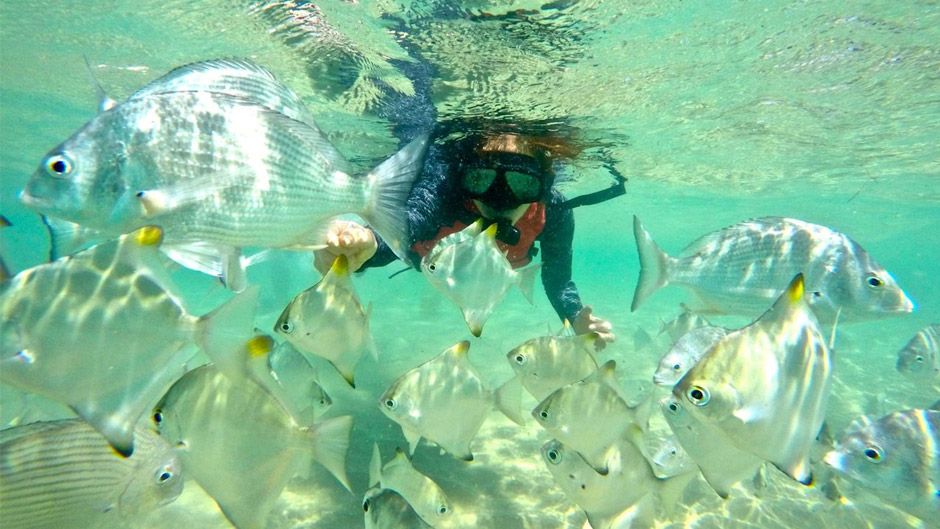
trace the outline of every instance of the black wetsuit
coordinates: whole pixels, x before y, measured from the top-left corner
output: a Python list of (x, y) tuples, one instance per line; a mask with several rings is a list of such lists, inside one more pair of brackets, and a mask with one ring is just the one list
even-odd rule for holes
[[(436, 113), (430, 93), (433, 68), (419, 56), (417, 63), (400, 63), (400, 67), (413, 81), (416, 94), (411, 97), (405, 97), (390, 89), (386, 90), (387, 97), (379, 111), (380, 115), (394, 123), (394, 132), (403, 145), (421, 133), (432, 131), (432, 140), (420, 175), (416, 181), (408, 200), (410, 243), (434, 239), (441, 227), (452, 226), (457, 220), (469, 225), (479, 217), (464, 207), (469, 198), (460, 187), (457, 172), (462, 154), (449, 148), (449, 144), (437, 144), (433, 142), (435, 134), (447, 133), (435, 127)], [(545, 226), (536, 239), (539, 245), (542, 263), (541, 274), (547, 297), (560, 318), (572, 321), (581, 309), (582, 305), (577, 289), (571, 278), (572, 244), (574, 232), (574, 219), (572, 209), (561, 206), (566, 199), (556, 189), (552, 189), (545, 208)], [(375, 255), (363, 264), (363, 268), (383, 266), (397, 259), (392, 250), (377, 235), (378, 249)], [(533, 245), (530, 256), (536, 252)], [(414, 262), (420, 261), (415, 253)]]

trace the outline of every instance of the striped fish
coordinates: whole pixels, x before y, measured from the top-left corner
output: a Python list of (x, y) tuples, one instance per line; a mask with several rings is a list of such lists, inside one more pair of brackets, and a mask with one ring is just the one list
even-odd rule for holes
[(106, 520), (122, 519), (150, 511), (175, 500), (182, 493), (183, 482), (179, 461), (173, 449), (156, 433), (144, 427), (138, 427), (135, 432), (135, 451), (129, 458), (122, 457), (113, 450), (106, 439), (81, 418), (35, 423), (3, 430), (0, 434), (0, 517), (3, 529), (46, 529), (52, 527), (98, 527)]
[(856, 482), (862, 487), (909, 514), (919, 517), (933, 528), (940, 518), (940, 421), (940, 409), (919, 410), (915, 409), (895, 412), (876, 420), (863, 416), (852, 423), (834, 449), (825, 456), (824, 461), (840, 475)]
[(935, 324), (927, 327), (918, 332), (897, 354), (898, 358), (896, 366), (898, 371), (912, 380), (920, 383), (940, 385), (940, 324)]
[(642, 269), (630, 310), (635, 311), (646, 298), (665, 285), (674, 284), (686, 287), (701, 299), (706, 309), (720, 313), (756, 316), (784, 291), (790, 279), (798, 273), (804, 274), (807, 299), (821, 322), (833, 322), (838, 314), (841, 322), (879, 318), (913, 311), (914, 306), (889, 273), (874, 261), (866, 251), (848, 236), (826, 227), (790, 218), (768, 217), (747, 221), (707, 234), (689, 245), (675, 258), (663, 252), (638, 220), (634, 216), (634, 232)]

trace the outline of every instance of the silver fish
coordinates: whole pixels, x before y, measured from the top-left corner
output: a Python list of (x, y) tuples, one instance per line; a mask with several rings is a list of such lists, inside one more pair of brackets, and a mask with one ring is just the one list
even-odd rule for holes
[(292, 411), (300, 420), (309, 412), (314, 423), (329, 410), (333, 403), (330, 397), (318, 382), (316, 370), (312, 367), (305, 357), (288, 342), (283, 342), (274, 348), (268, 356), (268, 366), (275, 380), (283, 387), (287, 394), (287, 398), (292, 404)]
[(430, 360), (406, 372), (395, 380), (378, 401), (378, 406), (390, 419), (399, 424), (413, 454), (422, 436), (456, 457), (468, 461), (474, 460), (469, 445), (494, 405), (509, 418), (519, 424), (525, 423), (520, 413), (521, 385), (515, 376), (495, 391), (487, 390), (475, 368), (468, 361), (469, 342), (461, 341)]
[(81, 419), (67, 419), (58, 421), (34, 423), (4, 430), (0, 434), (0, 510), (4, 529), (43, 529), (51, 527), (97, 527), (110, 517), (116, 516), (126, 523), (128, 518), (148, 512), (175, 500), (182, 493), (183, 484), (180, 463), (171, 446), (150, 429), (140, 425), (135, 431), (135, 453), (126, 458), (116, 454), (102, 435)]
[(526, 390), (538, 401), (542, 401), (550, 394), (561, 387), (581, 380), (597, 370), (598, 366), (594, 356), (594, 344), (597, 336), (594, 332), (578, 336), (545, 336), (532, 339), (518, 346), (507, 353), (507, 359)]
[(654, 472), (658, 478), (665, 478), (697, 470), (695, 462), (688, 454), (675, 434), (665, 438), (654, 452), (653, 450), (649, 461)]
[(685, 451), (701, 471), (706, 481), (721, 498), (729, 498), (733, 486), (739, 482), (752, 477), (758, 472), (763, 464), (763, 460), (752, 453), (738, 448), (718, 431), (696, 420), (672, 395), (663, 399), (660, 403), (666, 421)]
[(432, 285), (460, 308), (472, 334), (479, 337), (486, 321), (513, 285), (517, 285), (531, 304), (533, 283), (540, 265), (536, 264), (516, 271), (496, 244), (496, 223), (481, 231), (482, 219), (457, 233), (441, 239), (421, 261), (421, 271)]
[(823, 322), (834, 322), (838, 313), (840, 322), (855, 321), (911, 312), (915, 307), (889, 273), (876, 263), (863, 248), (847, 236), (826, 227), (790, 218), (767, 217), (744, 222), (711, 233), (690, 244), (674, 259), (658, 247), (635, 216), (634, 231), (641, 264), (640, 276), (631, 307), (634, 311), (655, 291), (668, 284), (676, 284), (690, 289), (705, 303), (706, 308), (723, 313), (753, 315), (762, 310), (783, 291), (790, 279), (798, 273), (804, 274), (806, 291), (813, 294), (806, 299)]
[(305, 355), (318, 356), (329, 361), (343, 377), (350, 386), (355, 387), (354, 370), (365, 350), (375, 351), (369, 330), (370, 305), (368, 309), (363, 308), (352, 283), (345, 255), (337, 257), (328, 273), (314, 286), (296, 296), (282, 312), (273, 329)]
[(728, 334), (706, 353), (673, 388), (673, 395), (681, 406), (697, 421), (719, 432), (737, 447), (772, 463), (794, 479), (804, 484), (813, 482), (808, 456), (823, 423), (832, 379), (832, 357), (812, 311), (804, 298), (802, 275), (797, 275), (770, 310), (749, 326)]
[(152, 225), (63, 259), (26, 270), (5, 283), (0, 299), (2, 319), (3, 356), (0, 360), (0, 381), (63, 402), (100, 431), (119, 452), (128, 456), (133, 451), (133, 428), (175, 380), (184, 374), (184, 365), (195, 352), (186, 345), (197, 343), (215, 362), (229, 370), (231, 359), (251, 335), (258, 296), (257, 288), (244, 292), (202, 318), (188, 314), (158, 252), (162, 231)]
[(730, 331), (724, 328), (715, 326), (706, 326), (693, 329), (680, 337), (661, 359), (652, 379), (658, 385), (671, 387), (677, 383), (694, 364), (713, 346)]
[(393, 490), (401, 495), (422, 519), (430, 525), (435, 526), (446, 523), (451, 517), (452, 507), (443, 490), (431, 479), (414, 468), (407, 455), (401, 449), (397, 449), (395, 457), (383, 465), (378, 445), (374, 444), (369, 473), (369, 486), (379, 485), (381, 488)]
[(623, 440), (631, 440), (641, 451), (645, 449), (641, 434), (646, 430), (648, 415), (644, 407), (630, 407), (624, 397), (614, 374), (616, 363), (612, 360), (604, 364), (595, 372), (582, 380), (558, 389), (541, 402), (532, 412), (533, 417), (554, 437), (582, 455), (588, 463), (592, 465), (598, 473), (605, 474), (608, 470), (608, 459), (612, 450)]
[(898, 371), (910, 379), (920, 383), (929, 384), (940, 384), (940, 324), (935, 324), (927, 327), (918, 332), (897, 354), (898, 358), (896, 366)]
[[(291, 477), (309, 467), (311, 456), (325, 467), (348, 489), (345, 461), (353, 419), (347, 415), (312, 425), (299, 425), (286, 406), (264, 387), (248, 376), (238, 381), (209, 365), (192, 370), (174, 384), (154, 410), (153, 418), (162, 436), (178, 447), (184, 470), (215, 500), (226, 517), (239, 529), (260, 529), (265, 527), (265, 518)], [(257, 357), (270, 351), (270, 340), (252, 339), (247, 347), (251, 356)]]
[(640, 452), (631, 442), (621, 441), (612, 452), (611, 469), (606, 475), (598, 474), (580, 454), (555, 439), (542, 446), (543, 460), (556, 482), (569, 498), (584, 510), (592, 529), (630, 528), (634, 529), (654, 527), (654, 519), (657, 505), (661, 503), (666, 509), (670, 510), (695, 474), (687, 472), (668, 479), (657, 478)]
[(683, 305), (683, 311), (671, 321), (662, 323), (660, 334), (665, 333), (669, 338), (673, 344), (683, 336), (697, 328), (712, 325), (704, 318)]
[[(185, 266), (225, 278), (233, 284), (244, 284), (242, 247), (306, 249), (320, 246), (327, 219), (343, 213), (356, 213), (371, 223), (399, 256), (406, 256), (407, 222), (404, 206), (427, 145), (427, 136), (421, 136), (366, 176), (357, 177), (347, 172), (349, 166), (318, 129), (264, 105), (272, 103), (234, 88), (220, 92), (200, 90), (205, 83), (195, 82), (196, 90), (161, 91), (159, 86), (173, 86), (172, 75), (159, 80), (156, 89), (143, 88), (139, 94), (96, 116), (68, 139), (48, 153), (20, 195), (22, 202), (36, 211), (109, 234), (125, 232), (147, 224), (159, 224), (166, 233), (166, 253)], [(207, 70), (200, 64), (184, 68), (176, 73), (191, 80), (193, 69)], [(234, 64), (225, 65), (226, 73), (234, 70)], [(245, 77), (258, 75), (256, 66)]]
[(403, 497), (393, 490), (378, 488), (370, 488), (364, 495), (362, 506), (364, 517), (365, 529), (429, 529), (433, 526), (428, 524), (417, 514)]
[(826, 454), (824, 461), (839, 474), (854, 481), (867, 490), (900, 509), (923, 520), (928, 524), (936, 524), (940, 517), (940, 430), (940, 409), (898, 411), (876, 420), (863, 416), (851, 424), (833, 450)]

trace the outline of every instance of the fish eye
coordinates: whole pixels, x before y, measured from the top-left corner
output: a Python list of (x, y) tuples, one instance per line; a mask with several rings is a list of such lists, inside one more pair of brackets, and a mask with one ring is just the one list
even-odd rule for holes
[(290, 322), (284, 321), (286, 322), (282, 322), (279, 326), (279, 330), (284, 333), (286, 334), (290, 334), (293, 330), (293, 326)]
[(559, 452), (555, 449), (551, 449), (545, 454), (551, 463), (555, 464), (559, 464), (561, 460), (561, 456)]
[(50, 176), (59, 177), (63, 177), (69, 175), (74, 167), (71, 159), (66, 153), (59, 153), (48, 157), (45, 164), (46, 170)]
[(667, 406), (668, 410), (672, 413), (674, 414), (678, 412), (679, 410), (679, 405), (675, 402), (670, 402)]
[(539, 413), (540, 418), (547, 420), (550, 416), (549, 412), (546, 410), (541, 410)]
[(431, 263), (427, 267), (430, 272), (432, 272), (436, 271), (437, 266), (435, 264)]
[(156, 410), (153, 415), (153, 419), (156, 424), (159, 424), (163, 422), (164, 418), (161, 410)]
[(521, 366), (526, 364), (527, 360), (527, 356), (521, 353), (517, 353), (514, 357), (514, 361), (519, 365)]
[(156, 477), (158, 484), (162, 484), (167, 482), (171, 480), (174, 476), (172, 472), (165, 470), (158, 472)]
[(447, 507), (444, 505), (440, 505), (438, 509), (438, 514), (443, 515), (447, 513), (448, 511)]
[(872, 275), (867, 278), (867, 284), (871, 287), (876, 288), (881, 287), (885, 282), (876, 275)]
[(874, 463), (880, 463), (883, 458), (882, 450), (876, 446), (870, 446), (865, 449), (864, 454), (868, 459), (870, 461)]
[(674, 371), (678, 371), (681, 370), (681, 365), (678, 363), (677, 363), (672, 366), (672, 367)]
[(702, 407), (708, 404), (710, 397), (708, 390), (706, 388), (699, 386), (692, 386), (687, 392), (687, 397), (694, 405)]
[(397, 408), (398, 404), (394, 399), (389, 398), (384, 401), (384, 406), (390, 410), (394, 410)]
[(362, 506), (364, 512), (369, 512), (369, 511), (371, 507), (371, 499), (365, 499)]
[(916, 355), (915, 357), (915, 361), (919, 362), (923, 362), (924, 359), (923, 356), (920, 355)]

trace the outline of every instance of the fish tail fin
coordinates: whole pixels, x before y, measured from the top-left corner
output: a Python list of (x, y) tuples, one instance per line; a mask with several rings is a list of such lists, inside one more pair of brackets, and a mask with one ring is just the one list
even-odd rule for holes
[(258, 305), (259, 287), (252, 286), (209, 313), (199, 319), (201, 329), (197, 341), (202, 349), (219, 368), (229, 376), (242, 376), (246, 371), (245, 345), (253, 335), (255, 314)]
[(373, 453), (370, 461), (369, 474), (369, 479), (368, 483), (369, 487), (375, 486), (381, 482), (382, 472), (382, 465), (381, 454), (378, 445), (374, 441), (373, 446)]
[(521, 401), (522, 395), (522, 385), (520, 379), (514, 376), (495, 391), (495, 403), (498, 409), (511, 420), (521, 426), (525, 426), (525, 421), (521, 411), (522, 407)]
[(410, 237), (408, 224), (407, 203), (414, 181), (421, 172), (425, 152), (429, 143), (429, 135), (423, 135), (418, 137), (373, 170), (368, 177), (373, 183), (367, 207), (361, 214), (374, 228), (395, 254), (406, 263), (411, 264), (408, 250), (411, 246), (408, 242)]
[(634, 233), (640, 261), (640, 269), (638, 282), (631, 306), (631, 312), (635, 311), (654, 292), (668, 283), (668, 266), (672, 258), (662, 251), (642, 225), (638, 217), (634, 216)]
[(537, 264), (521, 269), (517, 271), (518, 285), (520, 290), (529, 304), (534, 305), (533, 295), (535, 278), (536, 278), (541, 265), (539, 262)]
[(351, 416), (343, 416), (324, 421), (314, 426), (310, 431), (313, 441), (312, 451), (314, 459), (326, 468), (346, 489), (352, 491), (346, 473), (346, 457), (349, 446), (353, 420)]

